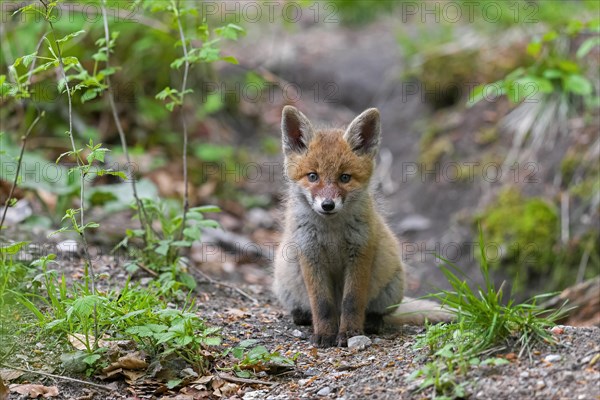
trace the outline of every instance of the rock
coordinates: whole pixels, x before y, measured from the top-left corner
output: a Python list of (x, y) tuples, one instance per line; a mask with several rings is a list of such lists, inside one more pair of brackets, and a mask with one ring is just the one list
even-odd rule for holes
[(355, 336), (348, 339), (348, 348), (351, 349), (357, 349), (361, 350), (364, 349), (372, 344), (372, 343), (371, 339), (363, 335), (357, 335), (359, 336)]
[(317, 393), (318, 396), (328, 396), (331, 392), (331, 388), (327, 386), (319, 390)]
[(300, 338), (306, 338), (306, 337), (305, 333), (297, 329), (295, 329), (292, 331), (292, 335), (295, 337)]
[(540, 380), (536, 382), (536, 389), (539, 390), (540, 390), (546, 387), (546, 385), (544, 381)]
[(544, 360), (545, 361), (550, 363), (559, 361), (563, 358), (562, 357), (561, 355), (550, 354), (545, 357)]
[(180, 375), (181, 377), (186, 378), (198, 378), (198, 374), (191, 368), (186, 368), (182, 370), (181, 369)]
[(427, 230), (431, 225), (431, 220), (421, 215), (416, 214), (407, 217), (402, 220), (398, 225), (398, 233), (403, 234), (412, 231), (420, 231)]
[(265, 398), (269, 391), (265, 390), (256, 390), (258, 391), (253, 391), (244, 393), (243, 398), (243, 400), (261, 400)]
[[(10, 225), (15, 225), (23, 221), (33, 214), (32, 209), (29, 204), (26, 200), (18, 200), (13, 206), (8, 208), (4, 222), (5, 226)], [(0, 217), (4, 211), (4, 207), (0, 207)]]
[(556, 335), (560, 335), (564, 333), (564, 331), (563, 327), (559, 326), (554, 326), (551, 330), (552, 333)]
[(78, 252), (78, 242), (74, 240), (65, 240), (60, 242), (56, 244), (56, 248), (58, 252), (66, 254), (74, 254)]
[(530, 375), (529, 372), (525, 371), (522, 372), (518, 375), (522, 378), (529, 378)]

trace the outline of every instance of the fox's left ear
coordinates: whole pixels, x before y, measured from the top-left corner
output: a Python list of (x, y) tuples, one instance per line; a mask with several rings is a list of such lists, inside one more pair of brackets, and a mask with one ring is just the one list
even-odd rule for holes
[(362, 155), (369, 154), (373, 156), (376, 154), (379, 146), (381, 132), (380, 115), (378, 109), (374, 108), (371, 108), (366, 110), (353, 120), (346, 130), (343, 137), (349, 144), (355, 153)]

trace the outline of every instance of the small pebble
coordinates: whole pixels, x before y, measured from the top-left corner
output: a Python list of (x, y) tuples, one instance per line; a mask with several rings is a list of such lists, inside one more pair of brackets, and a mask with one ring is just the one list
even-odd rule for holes
[(540, 380), (536, 382), (536, 389), (539, 390), (545, 388), (546, 385), (545, 382)]
[(518, 375), (522, 378), (529, 378), (530, 375), (529, 372), (525, 371), (522, 372)]
[(348, 339), (348, 348), (351, 349), (357, 349), (362, 350), (371, 345), (372, 343), (371, 339), (363, 335), (357, 335), (359, 336), (355, 336)]
[(330, 387), (326, 386), (319, 390), (317, 393), (318, 396), (328, 396), (331, 392), (331, 391)]
[(295, 337), (300, 338), (305, 338), (305, 333), (297, 329), (295, 329), (292, 331), (292, 335)]
[(564, 330), (562, 326), (556, 326), (551, 329), (551, 332), (556, 335), (560, 335), (564, 333)]
[(544, 361), (551, 363), (559, 361), (563, 358), (562, 357), (561, 355), (549, 354), (551, 355), (547, 355), (544, 359)]

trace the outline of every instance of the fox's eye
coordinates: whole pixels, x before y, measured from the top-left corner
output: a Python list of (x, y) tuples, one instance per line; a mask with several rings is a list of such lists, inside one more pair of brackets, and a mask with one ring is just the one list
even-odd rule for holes
[(351, 177), (349, 174), (342, 174), (340, 177), (340, 181), (343, 183), (348, 183), (350, 181)]
[(313, 172), (308, 174), (308, 181), (311, 182), (316, 182), (318, 179), (318, 174)]

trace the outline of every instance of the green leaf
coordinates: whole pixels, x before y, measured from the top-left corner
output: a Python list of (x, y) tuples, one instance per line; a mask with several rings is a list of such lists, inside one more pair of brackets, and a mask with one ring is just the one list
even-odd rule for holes
[(197, 285), (196, 281), (192, 275), (185, 273), (181, 273), (178, 277), (181, 283), (191, 290), (195, 289)]
[(71, 65), (75, 65), (79, 63), (79, 61), (77, 57), (69, 56), (65, 57), (63, 57), (63, 64), (66, 66)]
[(532, 42), (528, 44), (527, 49), (527, 53), (535, 57), (538, 56), (542, 48), (542, 43), (540, 42)]
[(86, 32), (83, 30), (79, 30), (79, 31), (71, 33), (67, 35), (62, 38), (57, 40), (57, 43), (62, 43), (67, 41), (81, 34)]
[(88, 317), (92, 314), (94, 309), (94, 305), (97, 305), (100, 301), (99, 296), (95, 295), (88, 295), (75, 299), (67, 312), (67, 316), (68, 320), (74, 312), (79, 317), (83, 319)]
[(221, 60), (225, 61), (232, 64), (237, 65), (239, 64), (239, 61), (233, 56), (224, 56), (220, 58), (222, 59)]
[(203, 221), (199, 221), (198, 224), (203, 227), (212, 228), (219, 228), (220, 226), (220, 225), (217, 221), (213, 220), (201, 220)]
[(9, 245), (0, 247), (0, 254), (9, 255), (13, 255), (18, 253), (22, 248), (30, 243), (31, 242), (25, 241), (21, 241)]
[(222, 211), (219, 206), (211, 205), (207, 205), (203, 206), (200, 206), (191, 208), (190, 211), (193, 211), (203, 213), (217, 213)]
[(470, 92), (469, 98), (467, 103), (467, 107), (472, 107), (484, 98), (484, 90), (486, 86), (483, 84), (475, 87), (471, 93)]
[(549, 93), (553, 92), (554, 88), (551, 82), (547, 79), (541, 77), (528, 75), (515, 81), (515, 83), (522, 85), (525, 90), (532, 88), (534, 89), (534, 93), (540, 92), (541, 93)]
[(81, 102), (84, 103), (97, 97), (98, 95), (98, 91), (95, 89), (89, 89), (85, 91), (81, 97)]
[(243, 34), (245, 33), (244, 29), (236, 24), (231, 23), (227, 25), (222, 27), (220, 27), (215, 29), (215, 32), (217, 35), (227, 39), (236, 40), (237, 40), (238, 36), (238, 35)]
[(556, 31), (552, 30), (547, 32), (543, 35), (542, 40), (545, 42), (549, 42), (554, 40), (558, 37), (558, 33)]
[(593, 92), (593, 87), (591, 83), (588, 79), (581, 75), (574, 74), (572, 75), (568, 75), (564, 80), (564, 85), (565, 91), (574, 93), (578, 95), (585, 96), (589, 95)]
[(578, 64), (572, 61), (568, 60), (563, 60), (558, 63), (559, 68), (564, 71), (566, 72), (573, 73), (579, 72), (580, 68)]
[(259, 341), (255, 339), (245, 339), (238, 344), (238, 347), (246, 348), (254, 345)]
[(171, 242), (172, 241), (166, 240), (162, 240), (159, 245), (154, 251), (159, 254), (165, 256), (167, 255), (170, 248)]
[(222, 341), (221, 338), (217, 337), (208, 337), (208, 338), (201, 339), (203, 343), (209, 346), (216, 346), (220, 345)]
[(173, 389), (182, 383), (183, 380), (181, 379), (171, 379), (173, 380), (169, 380), (166, 385), (168, 389)]
[(92, 354), (82, 359), (84, 360), (82, 361), (91, 366), (99, 359), (101, 358), (101, 355), (97, 354)]
[(563, 72), (557, 69), (545, 69), (543, 73), (543, 77), (547, 79), (557, 79), (562, 77), (563, 76)]
[(37, 55), (37, 52), (32, 53), (21, 57), (18, 57), (15, 61), (12, 67), (16, 67), (22, 63), (25, 67), (29, 67), (31, 64), (35, 59)]
[(189, 227), (184, 229), (183, 233), (186, 239), (188, 239), (194, 241), (199, 241), (201, 238), (201, 230), (195, 227)]
[(92, 57), (95, 61), (102, 62), (106, 62), (108, 59), (106, 53), (102, 52), (100, 52), (92, 55)]
[(595, 36), (587, 39), (583, 42), (577, 51), (576, 56), (578, 58), (582, 58), (586, 56), (594, 47), (599, 46), (600, 46), (600, 36)]
[(250, 359), (254, 360), (262, 358), (265, 354), (269, 354), (269, 352), (267, 348), (263, 346), (258, 346), (253, 348), (248, 352), (247, 357)]

